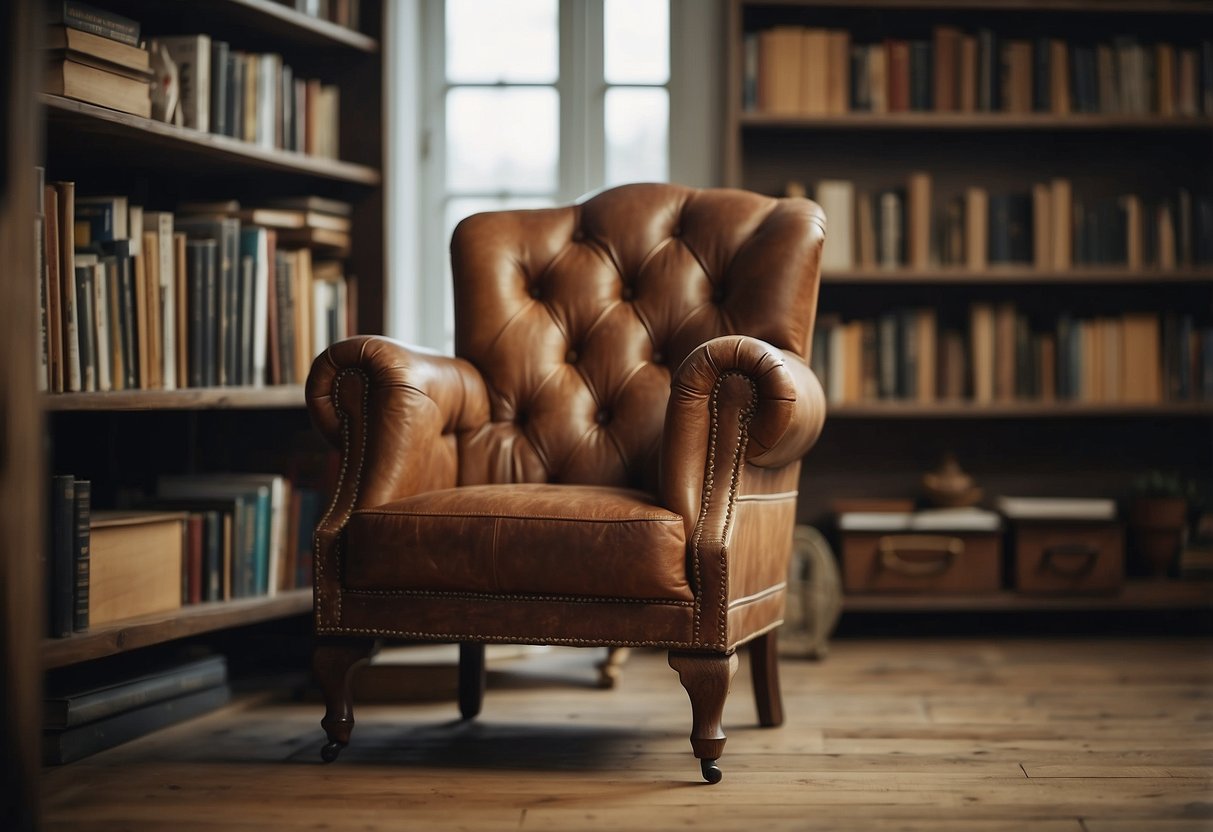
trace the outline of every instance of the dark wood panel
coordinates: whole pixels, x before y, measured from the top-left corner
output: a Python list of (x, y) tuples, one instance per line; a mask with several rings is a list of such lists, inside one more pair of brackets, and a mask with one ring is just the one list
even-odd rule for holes
[(113, 411), (301, 408), (305, 406), (303, 385), (280, 385), (260, 388), (241, 387), (189, 388), (170, 391), (158, 390), (139, 390), (85, 393), (46, 394), (42, 398), (46, 411)]
[(1078, 611), (1213, 610), (1213, 583), (1202, 581), (1159, 581), (1137, 580), (1128, 582), (1119, 593), (1107, 595), (1026, 595), (1010, 592), (976, 595), (908, 594), (852, 594), (845, 596), (843, 603), (845, 612), (979, 612), (988, 611), (1011, 612)]
[(1035, 131), (1139, 131), (1158, 132), (1213, 131), (1213, 119), (1206, 116), (1133, 116), (1078, 113), (1065, 115), (1042, 113), (1025, 114), (993, 113), (948, 113), (926, 112), (875, 113), (853, 112), (839, 115), (807, 116), (785, 116), (762, 113), (743, 113), (740, 118), (740, 127), (752, 131), (826, 130), (831, 131)]

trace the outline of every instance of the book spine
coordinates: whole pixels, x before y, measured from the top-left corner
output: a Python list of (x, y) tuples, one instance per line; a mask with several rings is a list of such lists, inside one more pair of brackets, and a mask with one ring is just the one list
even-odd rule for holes
[(94, 349), (96, 332), (92, 313), (93, 281), (93, 271), (91, 266), (75, 266), (76, 310), (79, 360), (81, 372), (81, 390), (91, 392), (97, 391), (95, 351)]
[(210, 132), (220, 135), (230, 135), (229, 120), (230, 113), (229, 100), (230, 89), (229, 74), (231, 66), (229, 58), (230, 46), (225, 41), (212, 40), (210, 62)]
[(74, 480), (74, 570), (73, 629), (78, 632), (87, 630), (89, 626), (90, 575), (91, 558), (90, 551), (91, 485), (89, 480)]
[(73, 0), (63, 0), (60, 8), (57, 3), (51, 10), (50, 21), (55, 22), (61, 19), (62, 23), (68, 27), (98, 35), (135, 47), (139, 46), (140, 30), (139, 23), (129, 18)]
[(132, 258), (119, 256), (117, 260), (121, 309), (121, 333), (125, 382), (126, 389), (135, 389), (139, 386), (138, 369), (138, 344), (135, 290)]
[(189, 294), (188, 311), (188, 353), (189, 387), (200, 387), (204, 385), (203, 363), (205, 312), (204, 296), (205, 292), (205, 268), (204, 245), (201, 241), (188, 240), (187, 245), (189, 255), (188, 259), (187, 282)]
[(75, 478), (69, 475), (57, 475), (52, 478), (52, 487), (50, 535), (51, 555), (49, 561), (49, 633), (51, 637), (61, 638), (70, 636), (74, 627), (75, 615), (75, 543), (76, 539), (75, 520)]

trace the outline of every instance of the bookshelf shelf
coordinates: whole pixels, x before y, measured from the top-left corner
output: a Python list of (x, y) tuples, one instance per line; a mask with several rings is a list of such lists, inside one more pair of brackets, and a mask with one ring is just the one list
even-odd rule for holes
[(120, 141), (134, 150), (167, 151), (176, 165), (188, 158), (192, 164), (224, 168), (232, 167), (285, 173), (365, 186), (378, 186), (381, 182), (380, 172), (369, 166), (262, 147), (229, 137), (175, 126), (55, 95), (43, 94), (41, 99), (47, 111), (48, 120), (62, 129), (87, 134), (101, 134)]
[(1132, 270), (1120, 267), (1102, 268), (1080, 267), (1059, 271), (1045, 271), (1029, 267), (1009, 266), (992, 266), (984, 270), (977, 271), (961, 268), (942, 268), (921, 270), (899, 269), (880, 269), (827, 272), (822, 275), (823, 282), (841, 284), (856, 284), (879, 283), (919, 285), (926, 284), (960, 284), (969, 285), (992, 284), (1090, 284), (1155, 285), (1165, 283), (1213, 283), (1213, 269), (1206, 268), (1178, 270)]
[(919, 112), (875, 113), (856, 112), (834, 115), (808, 116), (789, 116), (745, 111), (739, 117), (740, 127), (749, 130), (809, 130), (970, 131), (1063, 131), (1170, 132), (1213, 131), (1213, 119), (1203, 116), (1172, 117), (1087, 114), (1056, 115), (1047, 113), (1018, 114), (994, 113), (953, 113)]
[(224, 0), (213, 5), (232, 20), (266, 28), (280, 29), (294, 41), (317, 46), (339, 46), (366, 53), (377, 53), (381, 47), (377, 40), (362, 33), (329, 21), (306, 15), (273, 0)]
[(1213, 418), (1213, 402), (1151, 404), (1014, 402), (983, 404), (964, 402), (919, 403), (914, 402), (880, 401), (830, 405), (829, 419), (1072, 419), (1103, 418), (1148, 418), (1171, 417)]
[(1009, 591), (989, 594), (956, 595), (934, 594), (878, 595), (845, 595), (843, 601), (843, 611), (873, 613), (941, 612), (1156, 611), (1213, 611), (1213, 581), (1131, 580), (1126, 583), (1121, 592), (1111, 595), (1067, 596), (1025, 595)]
[(303, 385), (282, 385), (259, 388), (225, 387), (180, 389), (171, 391), (155, 390), (140, 390), (105, 392), (48, 394), (43, 396), (44, 410), (57, 412), (76, 411), (146, 411), (157, 410), (258, 409), (300, 408), (304, 406)]
[(840, 8), (877, 9), (919, 11), (928, 8), (933, 11), (974, 11), (1043, 12), (1105, 14), (1109, 13), (1146, 14), (1160, 13), (1198, 15), (1213, 12), (1213, 4), (1202, 0), (932, 0), (928, 3), (918, 0), (756, 0), (747, 6)]
[(260, 597), (194, 605), (171, 611), (116, 622), (62, 639), (43, 639), (41, 654), (44, 669), (56, 668), (191, 636), (306, 613), (312, 609), (312, 590), (308, 588), (287, 591), (271, 597)]

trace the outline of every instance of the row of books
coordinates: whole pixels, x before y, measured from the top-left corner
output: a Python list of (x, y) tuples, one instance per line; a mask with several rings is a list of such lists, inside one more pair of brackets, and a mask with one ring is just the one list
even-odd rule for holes
[(339, 157), (340, 87), (313, 79), (298, 78), (279, 54), (246, 52), (234, 49), (228, 42), (215, 40), (205, 33), (169, 37), (159, 37), (149, 42), (155, 64), (158, 50), (162, 49), (174, 66), (180, 82), (179, 99), (153, 97), (152, 118), (205, 132), (234, 137), (270, 149), (280, 149), (335, 159)]
[(68, 475), (52, 476), (46, 563), (48, 636), (60, 639), (105, 624), (147, 614), (167, 612), (187, 605), (266, 595), (311, 585), (311, 537), (320, 515), (320, 495), (316, 489), (297, 486), (278, 474), (162, 476), (154, 495), (133, 499), (134, 509), (100, 511), (93, 509), (91, 481)]
[(313, 79), (298, 78), (278, 54), (240, 51), (205, 34), (161, 35), (142, 41), (139, 21), (71, 0), (65, 0), (47, 34), (48, 66), (43, 91), (197, 130), (234, 137), (269, 149), (281, 149), (334, 159), (339, 157), (339, 87)]
[(137, 673), (125, 665), (73, 675), (67, 678), (48, 677), (43, 695), (42, 720), (42, 755), (44, 765), (59, 765), (69, 763), (151, 732), (222, 706), (230, 700), (227, 661), (222, 655), (192, 655), (184, 652), (181, 656), (148, 667), (144, 658)]
[(871, 318), (845, 320), (833, 315), (822, 316), (814, 333), (811, 363), (832, 403), (894, 400), (924, 403), (967, 400), (980, 404), (1017, 401), (1156, 404), (1168, 401), (1213, 401), (1213, 325), (1198, 325), (1191, 314), (1127, 313), (1117, 317), (1077, 317), (1065, 313), (1047, 321), (1034, 320), (1011, 302), (970, 304), (967, 321), (941, 323), (936, 309), (902, 308)]
[[(1213, 194), (1193, 194), (1182, 187), (1168, 197), (1151, 199), (1133, 193), (1104, 198), (1075, 195), (1070, 179), (1060, 177), (1032, 185), (1028, 192), (995, 193), (977, 185), (943, 198), (936, 197), (930, 173), (911, 172), (905, 185), (870, 192), (859, 191), (849, 180), (823, 180), (817, 183), (814, 196), (829, 218), (830, 231), (824, 247), (822, 265), (826, 271), (880, 268), (962, 267), (977, 272), (998, 264), (1028, 265), (1040, 270), (1065, 271), (1075, 266), (1106, 265), (1169, 270), (1213, 263)], [(791, 181), (786, 190), (789, 195), (804, 195), (804, 185)]]
[(236, 203), (185, 205), (183, 212), (147, 211), (124, 196), (77, 197), (74, 182), (56, 182), (39, 187), (35, 229), (41, 321), (40, 385), (45, 391), (64, 392), (303, 383), (314, 354), (350, 333), (351, 289), (339, 257), (348, 254), (350, 205), (314, 197), (286, 198), (272, 207), (243, 209)]
[(854, 43), (848, 30), (784, 25), (745, 34), (743, 48), (743, 110), (783, 115), (829, 115), (853, 112), (920, 112), (1087, 113), (1176, 116), (1213, 115), (1213, 40), (1186, 43), (1142, 42), (1132, 35), (1103, 42), (1071, 41), (1060, 37), (1004, 38), (985, 27), (969, 33), (953, 26), (935, 26), (931, 39), (886, 39), (876, 43)]

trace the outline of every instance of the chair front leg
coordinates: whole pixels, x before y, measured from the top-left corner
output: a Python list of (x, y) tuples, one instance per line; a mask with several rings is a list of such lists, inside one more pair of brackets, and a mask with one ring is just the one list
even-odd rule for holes
[(754, 693), (760, 725), (764, 727), (775, 727), (783, 724), (784, 718), (778, 667), (777, 630), (773, 630), (753, 640), (749, 645), (750, 666)]
[(370, 661), (378, 647), (378, 642), (374, 639), (326, 637), (318, 640), (313, 653), (313, 672), (325, 698), (326, 712), (321, 724), (329, 742), (321, 749), (321, 757), (326, 762), (333, 762), (349, 741), (353, 726), (351, 681), (355, 671)]
[(717, 763), (727, 739), (722, 726), (722, 717), (731, 682), (738, 666), (737, 653), (701, 653), (670, 651), (668, 663), (679, 675), (681, 683), (687, 692), (692, 706), (693, 726), (690, 739), (695, 756), (700, 760), (703, 777), (710, 783), (718, 783), (722, 778), (722, 772)]

